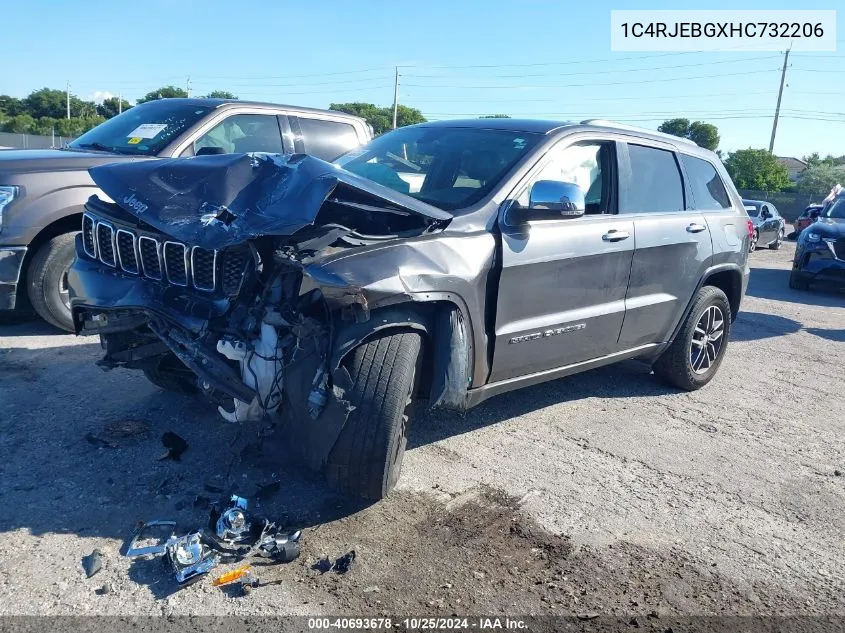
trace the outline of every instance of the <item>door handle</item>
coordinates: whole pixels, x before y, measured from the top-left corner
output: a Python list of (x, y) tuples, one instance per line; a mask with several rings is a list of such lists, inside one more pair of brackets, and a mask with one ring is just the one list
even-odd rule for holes
[(624, 240), (631, 236), (629, 234), (627, 231), (622, 231), (611, 229), (606, 233), (602, 236), (602, 240), (608, 242), (615, 242)]
[(703, 225), (695, 223), (692, 223), (686, 227), (686, 231), (692, 233), (698, 233), (704, 231), (707, 227)]

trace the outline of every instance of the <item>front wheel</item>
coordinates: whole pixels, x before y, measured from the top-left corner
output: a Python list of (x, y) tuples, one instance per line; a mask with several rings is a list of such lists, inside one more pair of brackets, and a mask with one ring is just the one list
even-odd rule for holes
[(198, 391), (195, 374), (173, 354), (170, 353), (157, 359), (151, 364), (143, 369), (145, 377), (153, 384), (163, 390), (183, 395), (195, 395)]
[(689, 314), (673, 342), (654, 364), (653, 369), (656, 375), (665, 382), (688, 391), (696, 390), (706, 385), (715, 375), (723, 359), (731, 329), (731, 307), (725, 294), (721, 289), (711, 286), (704, 286), (699, 290)]
[(31, 261), (27, 271), (27, 290), (31, 305), (38, 315), (53, 326), (70, 332), (74, 330), (70, 307), (68, 283), (68, 272), (75, 255), (75, 232), (56, 236), (39, 247)]
[(783, 228), (781, 228), (778, 233), (776, 240), (769, 245), (770, 250), (776, 250), (780, 249), (782, 244), (784, 240), (785, 232)]
[(805, 277), (800, 273), (794, 270), (790, 272), (789, 283), (789, 288), (796, 290), (807, 290), (809, 287), (809, 283)]
[(421, 337), (418, 333), (404, 332), (381, 335), (356, 348), (343, 362), (352, 379), (352, 386), (347, 396), (349, 402), (355, 407), (349, 415), (339, 437), (331, 451), (325, 467), (325, 474), (330, 484), (341, 491), (374, 500), (384, 498), (398, 481), (407, 440), (408, 408), (411, 402), (421, 348)]

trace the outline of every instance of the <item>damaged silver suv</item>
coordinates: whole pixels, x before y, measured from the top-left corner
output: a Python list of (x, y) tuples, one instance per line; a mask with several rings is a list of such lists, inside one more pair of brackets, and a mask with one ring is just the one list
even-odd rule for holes
[(680, 138), (599, 121), (567, 123), (505, 119), (437, 122), (397, 129), (329, 164), (307, 155), (234, 154), (98, 166), (89, 171), (95, 182), (114, 202), (90, 198), (69, 277), (74, 324), (78, 333), (101, 334), (105, 367), (137, 368), (162, 389), (206, 396), (218, 404), (221, 417), (234, 422), (281, 418), (288, 443), (337, 488), (375, 500), (387, 494), (397, 482), (406, 443), (408, 405), (416, 398), (427, 398), (431, 406), (462, 411), (503, 392), (633, 357), (651, 364), (657, 377), (681, 389), (696, 390), (711, 381), (724, 356), (731, 327), (747, 287), (748, 223), (742, 202), (716, 155)]

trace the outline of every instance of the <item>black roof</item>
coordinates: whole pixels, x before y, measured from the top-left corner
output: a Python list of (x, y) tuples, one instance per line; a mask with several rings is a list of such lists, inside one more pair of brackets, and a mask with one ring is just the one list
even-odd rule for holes
[(537, 119), (495, 118), (478, 118), (476, 119), (462, 119), (435, 121), (419, 124), (419, 126), (430, 127), (456, 127), (503, 130), (519, 132), (529, 132), (545, 134), (563, 127), (575, 125), (573, 122), (545, 120)]

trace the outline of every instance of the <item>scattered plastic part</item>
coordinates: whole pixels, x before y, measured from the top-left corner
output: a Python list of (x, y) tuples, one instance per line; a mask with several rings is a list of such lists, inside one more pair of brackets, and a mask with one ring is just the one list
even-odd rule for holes
[(101, 551), (95, 548), (92, 553), (82, 558), (82, 565), (88, 579), (90, 578), (100, 571), (102, 568)]
[(252, 526), (247, 513), (248, 502), (245, 498), (233, 495), (230, 500), (230, 504), (229, 508), (222, 512), (216, 523), (216, 533), (218, 538), (224, 542), (239, 543), (250, 539)]
[(159, 457), (159, 460), (170, 459), (177, 461), (180, 461), (182, 454), (188, 449), (188, 444), (186, 440), (175, 433), (169, 431), (162, 434), (161, 441), (163, 445), (167, 450), (163, 455)]
[(312, 570), (320, 572), (322, 575), (328, 572), (333, 568), (333, 564), (328, 556), (324, 556), (312, 565), (311, 568)]
[(216, 587), (222, 586), (237, 581), (244, 579), (250, 575), (250, 565), (247, 564), (225, 573), (219, 576), (212, 581), (212, 585)]
[(100, 595), (106, 595), (112, 593), (112, 587), (110, 583), (106, 582), (101, 586), (95, 589), (95, 594)]
[(201, 577), (211, 571), (219, 563), (220, 557), (204, 542), (202, 532), (198, 531), (169, 541), (167, 547), (167, 556), (175, 573), (176, 582), (181, 586), (193, 583)]
[[(136, 558), (146, 556), (161, 556), (167, 553), (167, 545), (175, 536), (176, 522), (167, 520), (155, 520), (144, 523), (141, 523), (133, 537), (127, 549), (126, 554), (127, 558)], [(156, 531), (159, 532), (158, 541), (155, 545), (144, 546), (140, 546), (140, 542), (155, 537), (151, 534)], [(165, 537), (161, 534), (167, 529), (167, 536)]]
[(338, 558), (335, 562), (333, 566), (334, 571), (339, 574), (344, 574), (349, 571), (356, 557), (356, 553), (355, 550), (351, 550), (346, 554)]
[(291, 562), (299, 557), (301, 550), (300, 544), (301, 532), (302, 531), (298, 530), (287, 535), (277, 534), (267, 536), (260, 542), (257, 554), (264, 557), (271, 558), (275, 561), (285, 563)]

